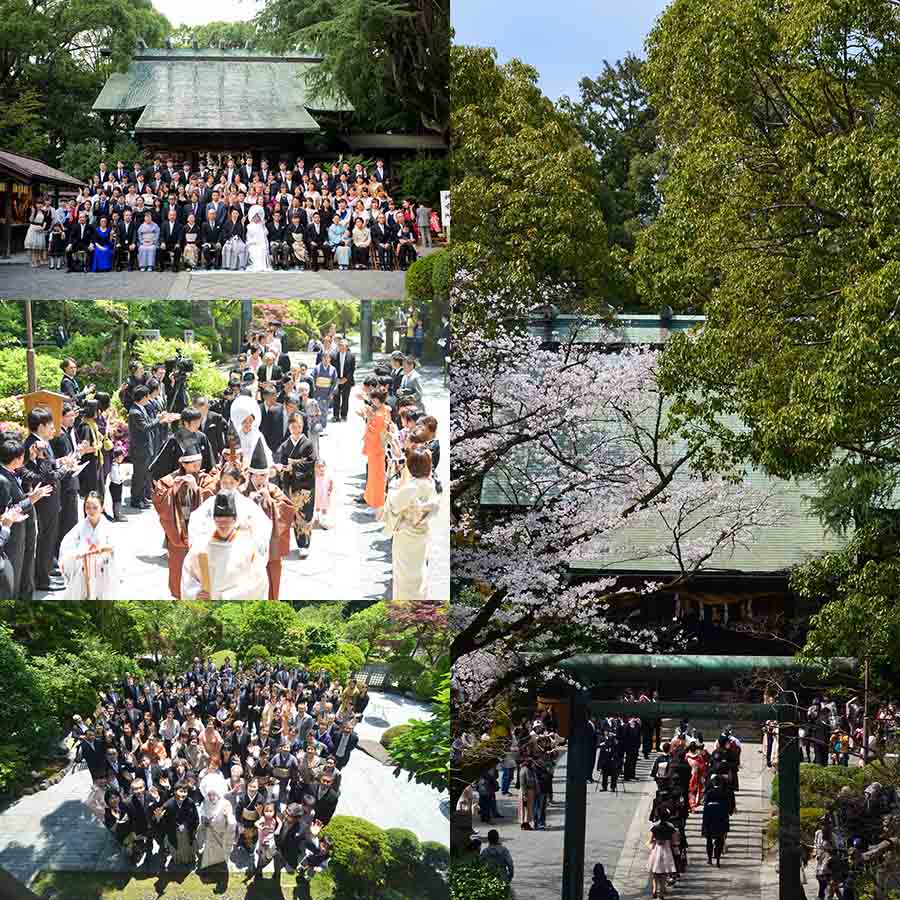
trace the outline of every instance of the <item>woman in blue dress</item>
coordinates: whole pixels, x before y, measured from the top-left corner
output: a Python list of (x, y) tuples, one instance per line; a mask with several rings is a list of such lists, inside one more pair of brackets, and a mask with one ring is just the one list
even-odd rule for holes
[(92, 272), (98, 272), (111, 271), (114, 257), (114, 250), (110, 228), (106, 216), (101, 216), (95, 231), (93, 242), (93, 255)]

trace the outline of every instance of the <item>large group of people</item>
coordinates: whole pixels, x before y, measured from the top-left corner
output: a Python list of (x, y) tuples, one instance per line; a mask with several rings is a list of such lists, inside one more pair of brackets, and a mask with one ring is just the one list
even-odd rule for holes
[(392, 184), (381, 159), (368, 171), (362, 164), (334, 163), (308, 165), (301, 156), (291, 163), (283, 158), (274, 166), (247, 153), (243, 158), (205, 159), (195, 164), (157, 157), (148, 168), (118, 160), (112, 169), (105, 162), (75, 199), (54, 209), (49, 198), (37, 199), (30, 209), (25, 243), (34, 268), (48, 262), (50, 268), (74, 271), (217, 269), (246, 271), (393, 268), (405, 269), (418, 258), (417, 244), (428, 248), (441, 229), (438, 217), (425, 200), (391, 197)]
[(426, 600), (429, 536), (439, 505), (437, 420), (424, 412), (422, 384), (415, 358), (396, 353), (389, 368), (355, 382), (356, 361), (346, 338), (329, 332), (314, 344), (315, 366), (291, 362), (279, 322), (250, 333), (221, 397), (189, 396), (192, 362), (177, 357), (147, 367), (134, 360), (118, 394), (127, 415), (127, 445), (115, 443), (110, 395), (78, 382), (76, 361), (64, 359), (60, 389), (67, 397), (58, 428), (49, 409), (37, 407), (28, 414), (28, 439), (0, 435), (0, 574), (9, 597), (30, 599), (35, 591), (60, 592), (64, 599), (118, 599), (122, 594), (116, 532), (123, 515), (126, 459), (131, 465), (129, 506), (137, 510), (155, 509), (164, 532), (168, 563), (168, 591), (175, 599), (280, 599), (283, 560), (292, 553), (292, 540), (301, 559), (309, 556), (314, 530), (333, 528), (335, 486), (326, 461), (328, 442), (346, 439), (335, 423), (347, 422), (354, 393), (364, 426), (361, 451), (366, 460), (366, 485), (355, 503), (371, 511), (391, 539), (394, 600)]
[(328, 866), (332, 842), (321, 832), (334, 815), (340, 801), (342, 775), (360, 741), (355, 729), (369, 701), (367, 685), (359, 681), (337, 682), (322, 672), (260, 660), (235, 668), (227, 658), (219, 669), (210, 660), (195, 659), (188, 673), (158, 681), (129, 677), (103, 691), (93, 717), (84, 720), (76, 716), (72, 735), (73, 765), (86, 765), (94, 782), (86, 803), (129, 855), (132, 863), (205, 869), (234, 863), (247, 868), (248, 876), (258, 877), (271, 862), (277, 878), (283, 869), (308, 878)]

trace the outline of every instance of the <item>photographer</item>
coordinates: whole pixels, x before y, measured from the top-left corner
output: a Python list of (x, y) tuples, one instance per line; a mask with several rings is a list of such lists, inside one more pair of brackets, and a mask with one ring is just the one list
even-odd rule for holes
[(36, 521), (33, 512), (34, 505), (50, 494), (53, 487), (33, 483), (33, 477), (24, 479), (27, 489), (22, 484), (26, 451), (24, 445), (16, 439), (7, 435), (0, 443), (0, 508), (5, 514), (15, 506), (24, 514), (24, 519), (19, 519), (14, 513), (9, 525), (10, 533), (3, 549), (6, 560), (3, 567), (10, 581), (9, 590), (4, 592), (4, 599), (30, 601), (34, 592), (34, 570), (36, 543)]
[(190, 405), (190, 401), (187, 390), (187, 381), (194, 368), (194, 363), (192, 359), (184, 358), (178, 350), (175, 358), (166, 361), (166, 385), (171, 384), (171, 391), (167, 390), (166, 408), (169, 412), (181, 414), (184, 409)]

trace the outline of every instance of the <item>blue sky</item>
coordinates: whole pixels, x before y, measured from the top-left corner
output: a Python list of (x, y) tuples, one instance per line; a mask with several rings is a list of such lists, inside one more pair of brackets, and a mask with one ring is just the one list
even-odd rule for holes
[(554, 100), (565, 94), (577, 98), (579, 79), (586, 75), (594, 76), (599, 73), (604, 59), (613, 62), (631, 52), (643, 56), (643, 42), (657, 17), (667, 4), (667, 0), (633, 0), (623, 3), (600, 0), (568, 0), (560, 5), (544, 0), (503, 0), (489, 4), (476, 0), (451, 0), (451, 15), (457, 43), (496, 47), (501, 63), (516, 56), (539, 70), (541, 90)]

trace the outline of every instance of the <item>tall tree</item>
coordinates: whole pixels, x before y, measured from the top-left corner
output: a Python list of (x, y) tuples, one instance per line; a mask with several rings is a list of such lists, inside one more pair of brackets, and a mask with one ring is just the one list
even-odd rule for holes
[(289, 48), (312, 49), (325, 58), (314, 78), (314, 86), (320, 93), (345, 95), (355, 107), (357, 123), (372, 130), (425, 130), (445, 133), (449, 114), (449, 59), (450, 33), (448, 0), (266, 0), (257, 20), (262, 40), (278, 52)]
[(552, 298), (586, 311), (604, 309), (609, 259), (606, 228), (599, 204), (600, 180), (597, 162), (579, 133), (574, 120), (539, 91), (536, 70), (516, 59), (498, 66), (495, 51), (486, 48), (455, 46), (452, 50), (451, 178), (453, 185), (453, 236), (456, 273), (466, 272), (466, 280), (457, 282), (457, 290), (466, 289), (456, 304), (454, 327), (459, 331), (491, 330), (502, 320)]

